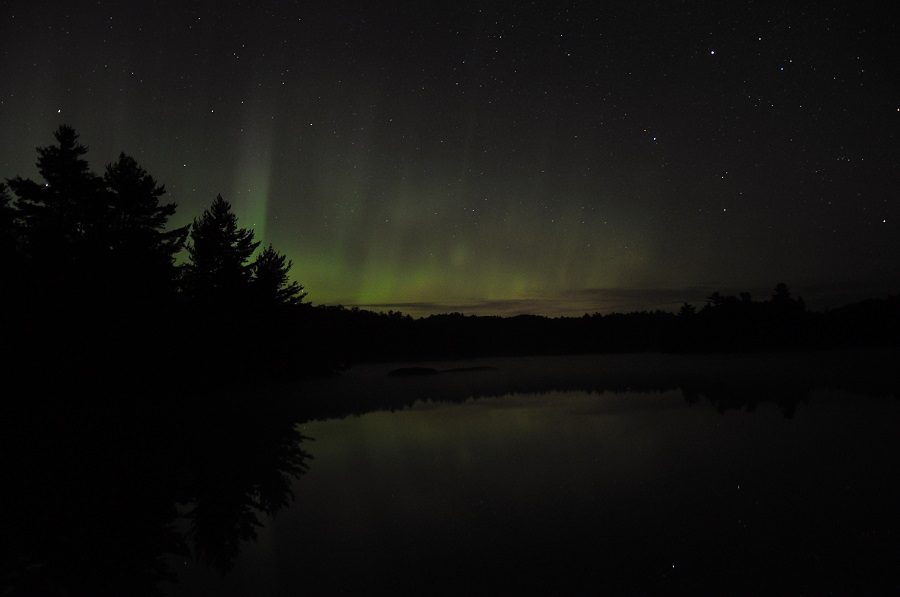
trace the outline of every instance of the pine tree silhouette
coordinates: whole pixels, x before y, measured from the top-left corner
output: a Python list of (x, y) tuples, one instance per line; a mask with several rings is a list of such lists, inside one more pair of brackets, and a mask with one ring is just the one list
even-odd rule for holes
[(111, 230), (111, 246), (115, 256), (116, 277), (128, 286), (125, 290), (137, 297), (142, 296), (149, 298), (173, 290), (176, 276), (175, 257), (183, 248), (187, 236), (188, 226), (166, 231), (168, 220), (175, 213), (176, 207), (174, 203), (160, 204), (160, 200), (166, 192), (164, 186), (158, 184), (133, 158), (122, 153), (116, 162), (107, 166), (104, 181), (108, 190)]
[(277, 252), (270, 243), (257, 257), (253, 263), (253, 285), (256, 297), (261, 303), (275, 306), (300, 304), (307, 294), (302, 285), (289, 279), (289, 272), (292, 266), (292, 262), (287, 260), (285, 256)]
[(48, 358), (74, 372), (89, 370), (107, 375), (144, 366), (158, 356), (157, 343), (167, 342), (176, 325), (170, 319), (176, 300), (177, 280), (176, 253), (182, 249), (187, 228), (166, 231), (168, 220), (175, 210), (174, 204), (160, 205), (159, 199), (166, 191), (131, 158), (122, 154), (117, 162), (108, 166), (104, 178), (93, 174), (85, 157), (87, 150), (72, 127), (62, 126), (55, 132), (56, 144), (38, 149), (37, 167), (44, 182), (19, 177), (8, 181), (16, 196), (14, 217), (18, 270), (16, 295), (10, 300), (18, 305), (18, 333), (27, 342), (54, 356)]
[(0, 182), (0, 276), (3, 281), (0, 285), (0, 324), (6, 330), (7, 320), (16, 318), (10, 308), (14, 297), (19, 290), (21, 270), (20, 255), (18, 249), (19, 235), (17, 211), (12, 206), (11, 198), (5, 185)]
[(102, 179), (91, 172), (84, 156), (88, 149), (78, 142), (78, 136), (71, 127), (61, 125), (54, 135), (58, 144), (38, 149), (37, 167), (44, 183), (18, 177), (7, 181), (17, 197), (16, 205), (21, 219), (25, 251), (39, 272), (51, 286), (64, 281), (80, 280), (86, 283), (95, 277), (93, 273), (108, 246), (105, 193)]
[(230, 204), (218, 195), (209, 208), (199, 217), (195, 219), (190, 231), (190, 239), (187, 245), (189, 260), (185, 270), (185, 288), (191, 298), (202, 303), (235, 304), (248, 300), (253, 269), (248, 260), (259, 245), (252, 230), (238, 227), (236, 215), (232, 212)]
[(18, 235), (17, 218), (17, 213), (12, 204), (11, 198), (7, 190), (6, 185), (0, 183), (0, 266), (5, 268), (14, 257)]
[(774, 289), (772, 299), (773, 303), (778, 304), (789, 304), (792, 299), (788, 286), (783, 282), (777, 284)]

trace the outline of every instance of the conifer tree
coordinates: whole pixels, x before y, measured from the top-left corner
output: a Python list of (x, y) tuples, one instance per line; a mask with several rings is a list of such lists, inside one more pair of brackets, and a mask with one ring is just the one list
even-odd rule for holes
[(84, 157), (88, 148), (78, 142), (78, 136), (72, 127), (60, 126), (54, 135), (58, 144), (38, 149), (37, 167), (44, 182), (40, 183), (19, 177), (7, 181), (17, 197), (16, 205), (21, 219), (25, 251), (45, 276), (52, 270), (57, 275), (74, 274), (69, 268), (73, 266), (82, 271), (97, 266), (96, 260), (108, 245), (105, 195), (102, 180), (91, 171)]
[(166, 231), (168, 220), (175, 213), (176, 207), (175, 203), (161, 204), (160, 200), (165, 194), (165, 188), (157, 183), (133, 158), (122, 153), (116, 162), (107, 166), (104, 179), (108, 194), (112, 240), (111, 246), (116, 256), (115, 262), (120, 279), (132, 281), (130, 291), (150, 291), (155, 294), (171, 289), (175, 280), (175, 256), (183, 247), (187, 234), (188, 226)]
[(11, 199), (4, 184), (0, 183), (0, 263), (6, 265), (13, 259), (15, 254), (18, 234), (17, 219), (17, 214), (12, 205)]
[(13, 314), (7, 313), (8, 305), (15, 293), (20, 292), (20, 281), (21, 265), (18, 247), (19, 240), (18, 215), (12, 205), (10, 196), (5, 185), (0, 182), (0, 275), (4, 281), (0, 286), (0, 307), (3, 311), (0, 315), (0, 322), (4, 322)]
[(185, 289), (192, 298), (201, 302), (225, 304), (243, 301), (248, 298), (253, 271), (249, 259), (258, 246), (252, 230), (238, 227), (236, 215), (232, 212), (230, 204), (219, 195), (207, 210), (193, 222), (187, 247), (189, 258), (185, 271)]
[(257, 297), (262, 303), (275, 306), (300, 304), (307, 294), (302, 285), (289, 279), (289, 272), (292, 266), (292, 262), (287, 260), (285, 255), (279, 253), (270, 245), (257, 256), (253, 264), (253, 286)]

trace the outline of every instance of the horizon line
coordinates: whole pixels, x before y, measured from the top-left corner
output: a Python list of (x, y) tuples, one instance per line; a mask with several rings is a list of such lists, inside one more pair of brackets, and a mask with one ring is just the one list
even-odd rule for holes
[[(324, 306), (340, 306), (381, 312), (396, 311), (416, 317), (456, 313), (483, 316), (507, 316), (529, 315), (549, 317), (579, 317), (596, 313), (605, 314), (650, 311), (676, 311), (684, 302), (696, 306), (704, 304), (711, 293), (718, 292), (724, 295), (736, 295), (748, 291), (755, 300), (768, 299), (772, 293), (773, 287), (753, 287), (749, 288), (698, 286), (675, 288), (589, 288), (562, 291), (555, 295), (499, 299), (467, 299), (442, 301), (404, 300), (379, 302), (325, 301), (316, 304)], [(812, 309), (830, 309), (861, 300), (896, 295), (900, 289), (882, 282), (852, 285), (845, 284), (837, 285), (826, 284), (791, 287), (792, 294), (803, 299)]]

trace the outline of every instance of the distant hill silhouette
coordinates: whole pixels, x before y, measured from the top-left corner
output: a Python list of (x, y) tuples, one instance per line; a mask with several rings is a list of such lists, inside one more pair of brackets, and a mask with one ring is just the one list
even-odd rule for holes
[(847, 347), (900, 347), (900, 297), (873, 299), (824, 312), (809, 311), (801, 298), (792, 298), (785, 284), (779, 284), (771, 298), (757, 301), (744, 297), (712, 295), (705, 306), (698, 310), (687, 304), (677, 313), (662, 311), (602, 314), (554, 318), (532, 315), (509, 317), (471, 316), (454, 313), (415, 319), (397, 312), (380, 313), (340, 307), (313, 307), (309, 313), (309, 323), (329, 353), (337, 355), (345, 362), (506, 355), (570, 354), (599, 352), (732, 352), (825, 349)]

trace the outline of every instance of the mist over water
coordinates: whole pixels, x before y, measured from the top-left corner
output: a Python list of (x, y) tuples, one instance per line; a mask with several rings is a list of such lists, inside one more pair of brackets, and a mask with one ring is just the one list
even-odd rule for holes
[(629, 356), (519, 359), (431, 364), (436, 373), (402, 377), (385, 375), (394, 365), (364, 367), (329, 383), (335, 399), (352, 400), (340, 392), (354, 388), (360, 400), (383, 404), (383, 409), (343, 418), (328, 417), (299, 424), (311, 457), (309, 472), (294, 482), (295, 505), (267, 521), (256, 544), (247, 544), (226, 577), (184, 560), (171, 594), (290, 594), (305, 587), (327, 592), (380, 590), (443, 592), (660, 592), (771, 593), (892, 588), (900, 526), (897, 451), (900, 408), (895, 385), (841, 387), (839, 361), (852, 368), (853, 355), (710, 357)]

